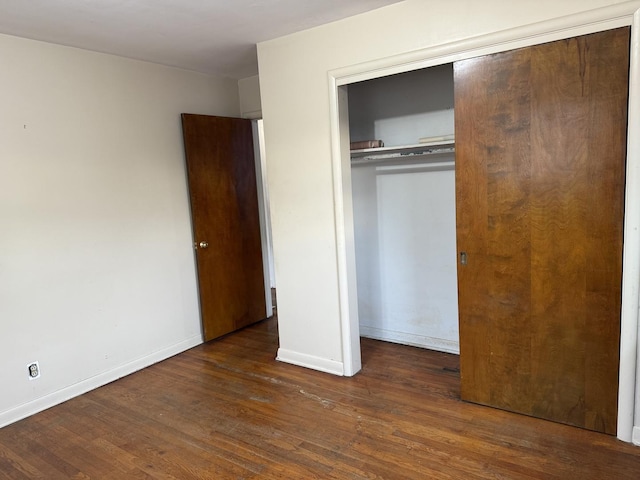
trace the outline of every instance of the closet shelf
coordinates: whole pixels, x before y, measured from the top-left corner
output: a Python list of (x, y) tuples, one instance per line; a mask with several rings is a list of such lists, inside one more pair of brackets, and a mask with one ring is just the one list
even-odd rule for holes
[(430, 142), (401, 146), (384, 147), (356, 150), (351, 150), (351, 164), (355, 165), (389, 163), (395, 163), (435, 161), (442, 161), (441, 156), (450, 156), (455, 151), (455, 141), (453, 139), (442, 141)]

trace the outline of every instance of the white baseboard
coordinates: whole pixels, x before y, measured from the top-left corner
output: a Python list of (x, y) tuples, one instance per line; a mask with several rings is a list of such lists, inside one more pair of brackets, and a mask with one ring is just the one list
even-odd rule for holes
[(459, 354), (460, 352), (459, 342), (415, 334), (383, 329), (362, 325), (360, 325), (360, 334), (364, 337), (396, 343), (424, 348), (448, 353)]
[(279, 347), (276, 360), (328, 373), (343, 376), (344, 374), (344, 366), (342, 362), (340, 362), (297, 352), (281, 348)]
[(52, 407), (123, 377), (185, 351), (202, 343), (203, 341), (201, 335), (197, 335), (190, 338), (143, 357), (137, 359), (108, 371), (61, 389), (57, 391), (0, 413), (0, 428)]
[(640, 426), (634, 426), (632, 436), (632, 443), (637, 446), (640, 446)]

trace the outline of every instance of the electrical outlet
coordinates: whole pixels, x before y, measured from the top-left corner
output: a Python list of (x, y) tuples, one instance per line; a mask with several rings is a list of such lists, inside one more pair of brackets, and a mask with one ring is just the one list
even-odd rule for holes
[(31, 381), (40, 377), (40, 370), (39, 363), (40, 362), (36, 361), (27, 365), (28, 369), (28, 376)]

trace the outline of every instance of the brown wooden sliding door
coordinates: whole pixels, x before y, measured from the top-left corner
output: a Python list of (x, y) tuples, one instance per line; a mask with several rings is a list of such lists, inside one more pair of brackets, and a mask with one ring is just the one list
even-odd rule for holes
[(194, 236), (196, 243), (196, 253), (200, 302), (204, 339), (210, 340), (234, 331), (266, 317), (265, 285), (263, 271), (255, 163), (251, 121), (245, 119), (188, 114), (183, 114), (182, 119)]
[(465, 400), (609, 433), (616, 433), (620, 321), (622, 249), (629, 55), (629, 28), (624, 28), (457, 62), (455, 68), (457, 242), (462, 261), (458, 265), (462, 396)]

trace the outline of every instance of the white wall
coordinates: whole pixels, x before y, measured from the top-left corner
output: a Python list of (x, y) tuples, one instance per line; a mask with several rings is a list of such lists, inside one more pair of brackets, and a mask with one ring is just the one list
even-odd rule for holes
[(241, 116), (244, 118), (256, 119), (261, 118), (262, 114), (261, 100), (259, 79), (258, 74), (254, 76), (238, 80)]
[(331, 153), (330, 104), (328, 72), (335, 69), (467, 38), (623, 2), (614, 0), (541, 0), (526, 2), (455, 0), (437, 3), (424, 0), (409, 0), (381, 9), (320, 27), (259, 44), (258, 51), (263, 114), (266, 140), (278, 298), (280, 345), (285, 360), (317, 368), (331, 366), (336, 374), (343, 370), (338, 270)]
[(453, 98), (453, 64), (439, 66), (370, 80), (350, 85), (348, 89), (349, 103), (349, 126), (351, 141), (382, 139), (385, 146), (393, 146), (417, 144), (421, 138), (452, 135), (454, 131)]
[(420, 166), (413, 166), (410, 170), (388, 166), (360, 166), (352, 168), (353, 200), (357, 274), (358, 307), (360, 331), (363, 336), (459, 354), (456, 262), (455, 187), (452, 157), (450, 167), (431, 170)]
[[(0, 225), (0, 385), (0, 426), (145, 366), (201, 342), (201, 337), (180, 118), (181, 112), (239, 116), (237, 82), (132, 60), (7, 36), (0, 36)], [(41, 378), (28, 381), (27, 363), (40, 361)]]

